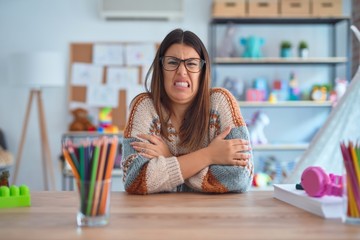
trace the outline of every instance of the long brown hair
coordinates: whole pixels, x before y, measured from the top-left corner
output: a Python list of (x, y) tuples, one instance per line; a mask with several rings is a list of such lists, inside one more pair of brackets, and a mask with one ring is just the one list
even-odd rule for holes
[[(151, 67), (147, 74), (145, 82), (145, 88), (150, 95), (154, 103), (155, 108), (159, 116), (161, 125), (161, 135), (168, 139), (169, 135), (168, 128), (168, 123), (172, 110), (171, 102), (165, 90), (163, 71), (160, 58), (163, 57), (168, 48), (174, 44), (184, 44), (193, 48), (205, 62), (200, 74), (199, 88), (195, 98), (185, 113), (185, 117), (181, 124), (179, 132), (180, 141), (180, 145), (191, 150), (199, 149), (204, 141), (208, 136), (208, 131), (210, 115), (210, 61), (208, 53), (203, 43), (197, 35), (190, 31), (184, 31), (181, 29), (175, 29), (166, 36), (159, 47)], [(150, 89), (148, 87), (148, 81), (150, 78), (151, 73), (152, 73)], [(162, 113), (165, 109), (166, 114)]]

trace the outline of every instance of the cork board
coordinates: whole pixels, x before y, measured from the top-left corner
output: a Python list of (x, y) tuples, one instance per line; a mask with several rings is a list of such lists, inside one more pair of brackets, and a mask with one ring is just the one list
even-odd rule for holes
[[(75, 102), (86, 103), (87, 86), (76, 86), (72, 84), (71, 77), (72, 76), (71, 71), (73, 63), (92, 63), (93, 55), (93, 47), (94, 43), (71, 43), (70, 46), (69, 76), (68, 77), (69, 81), (68, 88), (69, 86), (68, 93), (68, 102)], [(121, 131), (125, 128), (127, 112), (126, 97), (126, 90), (119, 90), (118, 95), (118, 103), (117, 107), (112, 109), (112, 124), (117, 126)], [(105, 70), (102, 78), (102, 82), (106, 84), (106, 70), (107, 66), (104, 66)], [(139, 77), (139, 83), (142, 81)]]

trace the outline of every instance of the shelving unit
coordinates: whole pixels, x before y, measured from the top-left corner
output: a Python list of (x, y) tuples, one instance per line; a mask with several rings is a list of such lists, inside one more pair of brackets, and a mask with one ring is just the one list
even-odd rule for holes
[[(242, 18), (213, 18), (210, 23), (209, 41), (210, 45), (210, 54), (212, 61), (214, 86), (221, 86), (221, 77), (226, 76), (222, 73), (239, 75), (239, 81), (248, 82), (257, 77), (258, 72), (277, 71), (281, 73), (286, 69), (295, 68), (299, 71), (311, 69), (306, 78), (306, 85), (317, 84), (317, 82), (312, 82), (311, 74), (316, 75), (318, 71), (326, 76), (324, 82), (332, 84), (342, 70), (343, 77), (349, 80), (351, 76), (350, 67), (351, 52), (350, 39), (350, 17), (320, 18), (283, 18), (279, 17), (263, 18)], [(280, 155), (280, 161), (287, 161), (297, 159), (307, 148), (312, 138), (326, 119), (332, 108), (332, 103), (328, 101), (319, 102), (310, 100), (266, 102), (248, 102), (243, 99), (237, 99), (242, 113), (246, 121), (256, 111), (261, 110), (274, 117), (270, 116), (272, 123), (267, 127), (270, 144), (262, 145), (254, 145), (253, 149), (255, 161), (265, 154), (273, 156)], [(230, 24), (241, 30), (235, 37), (248, 37), (258, 30), (263, 38), (272, 40), (271, 53), (261, 58), (241, 58), (241, 45), (237, 38), (233, 41), (237, 43), (238, 56), (230, 57), (217, 57), (217, 49), (225, 32), (225, 27)], [(289, 36), (286, 31), (290, 28), (293, 32), (298, 26), (301, 30), (312, 27), (325, 28), (323, 32), (327, 34), (327, 41), (310, 45), (310, 49), (314, 52), (314, 47), (323, 48), (322, 52), (312, 55), (307, 58), (302, 58), (295, 56), (287, 58), (281, 58), (274, 49), (280, 48), (275, 43), (274, 39), (278, 40), (278, 44)], [(292, 32), (292, 39), (303, 40), (304, 36), (301, 32), (297, 33)], [(264, 29), (277, 29), (285, 26), (284, 31), (276, 31), (265, 34)], [(299, 129), (305, 126), (306, 130), (299, 132), (307, 136), (302, 139), (298, 136)], [(305, 38), (316, 41), (316, 33), (314, 29), (314, 36), (305, 36)], [(269, 80), (274, 78), (274, 74), (269, 74)], [(296, 120), (301, 122), (290, 125)], [(298, 79), (299, 84), (302, 84), (302, 79)], [(289, 137), (294, 136), (295, 140)]]
[(285, 58), (269, 57), (257, 59), (250, 59), (234, 57), (232, 58), (218, 58), (218, 57), (213, 60), (214, 65), (215, 64), (338, 64), (345, 63), (347, 62), (347, 58), (343, 57), (338, 57), (318, 58)]
[(315, 101), (307, 101), (303, 100), (305, 101), (281, 101), (273, 103), (271, 102), (260, 102), (244, 101), (240, 101), (238, 102), (240, 107), (242, 108), (246, 108), (253, 107), (262, 108), (266, 107), (268, 108), (277, 107), (275, 108), (282, 107), (290, 107), (294, 108), (299, 107), (331, 107), (333, 102), (329, 101), (323, 101), (319, 102)]
[(288, 150), (305, 150), (308, 146), (308, 144), (306, 143), (299, 143), (295, 144), (266, 144), (256, 145), (252, 146), (253, 150), (258, 151), (269, 151)]

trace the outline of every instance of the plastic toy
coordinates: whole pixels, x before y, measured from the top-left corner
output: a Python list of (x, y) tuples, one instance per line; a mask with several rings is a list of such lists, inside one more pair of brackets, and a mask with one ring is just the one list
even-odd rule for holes
[(112, 114), (111, 116), (112, 109), (109, 107), (106, 107), (102, 108), (99, 112), (99, 116), (100, 126), (102, 127), (106, 127), (111, 125), (112, 123)]
[(244, 82), (239, 80), (239, 79), (228, 77), (224, 80), (223, 87), (227, 89), (234, 95), (237, 100), (240, 100), (244, 93)]
[(253, 181), (252, 185), (256, 187), (263, 187), (268, 186), (271, 182), (271, 177), (265, 173), (258, 173), (254, 175)]
[(31, 206), (31, 199), (29, 187), (25, 185), (21, 185), (20, 187), (12, 185), (11, 187), (3, 186), (0, 187), (0, 208), (9, 208), (20, 207)]
[(269, 101), (271, 103), (275, 103), (279, 100), (277, 100), (277, 96), (276, 91), (275, 93), (274, 91), (270, 93), (269, 96), (268, 102)]
[(333, 103), (335, 106), (339, 100), (345, 93), (347, 88), (348, 82), (346, 80), (342, 79), (336, 79), (335, 81), (335, 85), (334, 90), (331, 91), (330, 94), (329, 98)]
[(263, 95), (264, 95), (263, 101), (267, 100), (268, 96), (268, 84), (267, 86), (268, 82), (267, 79), (262, 77), (258, 77), (254, 79), (253, 84), (253, 88), (258, 90), (263, 91)]
[(291, 73), (290, 75), (289, 86), (289, 100), (300, 100), (300, 90), (298, 86), (298, 81), (297, 81), (295, 73)]
[(310, 166), (303, 171), (301, 178), (301, 185), (307, 194), (312, 197), (321, 197), (327, 195), (342, 196), (343, 192), (342, 183), (342, 177), (332, 174), (327, 175), (323, 169), (319, 167), (314, 166)]
[(262, 38), (254, 36), (251, 36), (247, 38), (241, 38), (240, 42), (244, 47), (245, 49), (243, 55), (242, 53), (242, 57), (247, 58), (259, 58), (263, 57), (261, 49), (265, 42), (266, 41)]
[(348, 83), (345, 79), (336, 79), (335, 81), (336, 85), (335, 83), (335, 89), (334, 87), (337, 97), (338, 100), (345, 94)]
[(255, 101), (259, 102), (264, 101), (265, 97), (265, 95), (264, 91), (250, 88), (246, 90), (246, 101)]
[(264, 144), (268, 143), (268, 141), (264, 133), (264, 130), (265, 126), (269, 125), (270, 121), (269, 117), (264, 113), (259, 111), (257, 111), (253, 116), (252, 120), (249, 126), (250, 137), (252, 145), (253, 144)]
[(311, 100), (318, 101), (326, 101), (328, 93), (328, 87), (324, 85), (314, 85), (312, 88), (310, 96), (311, 96)]
[(98, 130), (99, 132), (112, 133), (116, 133), (119, 131), (117, 126), (112, 125), (112, 108), (110, 107), (103, 107), (99, 112), (99, 125)]
[(289, 86), (289, 82), (285, 80), (281, 80), (277, 79), (278, 80), (274, 80), (272, 86), (272, 92), (275, 94), (278, 101), (284, 101), (288, 100), (289, 96), (289, 91), (290, 93)]
[(226, 31), (220, 45), (219, 46), (217, 50), (217, 56), (220, 57), (234, 57), (237, 55), (236, 51), (236, 47), (234, 41), (235, 36), (236, 32), (236, 28), (234, 24), (228, 24)]

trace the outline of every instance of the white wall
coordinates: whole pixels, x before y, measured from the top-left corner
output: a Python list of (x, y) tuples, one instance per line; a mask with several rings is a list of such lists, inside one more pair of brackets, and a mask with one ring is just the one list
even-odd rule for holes
[[(0, 127), (4, 132), (9, 149), (15, 156), (19, 146), (22, 126), (29, 94), (28, 89), (20, 89), (12, 87), (7, 80), (6, 65), (9, 57), (12, 53), (22, 51), (58, 51), (64, 53), (67, 59), (69, 52), (69, 43), (74, 42), (121, 41), (141, 41), (160, 42), (170, 30), (178, 27), (195, 32), (207, 44), (208, 23), (209, 19), (211, 0), (185, 0), (185, 18), (181, 21), (157, 21), (153, 22), (137, 21), (116, 21), (106, 22), (98, 17), (97, 8), (98, 0), (92, 0), (0, 0)], [(59, 163), (61, 136), (67, 130), (69, 119), (67, 108), (67, 87), (55, 89), (44, 89), (43, 98), (52, 158), (55, 168), (57, 189), (61, 190), (61, 181)], [(38, 123), (37, 108), (33, 105), (17, 184), (28, 184), (31, 190), (43, 190), (40, 142), (40, 136)]]
[[(9, 149), (15, 156), (20, 142), (21, 131), (29, 92), (25, 89), (20, 89), (9, 86), (6, 75), (6, 65), (9, 57), (12, 53), (22, 51), (60, 51), (68, 58), (70, 42), (119, 41), (139, 41), (160, 42), (169, 31), (178, 27), (193, 31), (208, 45), (208, 35), (211, 0), (185, 0), (185, 16), (182, 21), (172, 22), (119, 21), (106, 22), (98, 17), (97, 8), (97, 0), (0, 0), (0, 128), (4, 130)], [(45, 102), (45, 111), (52, 158), (55, 167), (57, 190), (61, 189), (59, 162), (58, 158), (60, 154), (61, 136), (67, 130), (70, 117), (67, 110), (67, 88), (47, 89), (43, 92), (43, 98)], [(17, 184), (28, 184), (32, 190), (43, 190), (39, 128), (38, 123), (37, 110), (34, 105), (28, 129), (18, 181)], [(344, 0), (344, 13), (349, 15), (351, 0)], [(115, 184), (115, 188), (121, 184)]]

